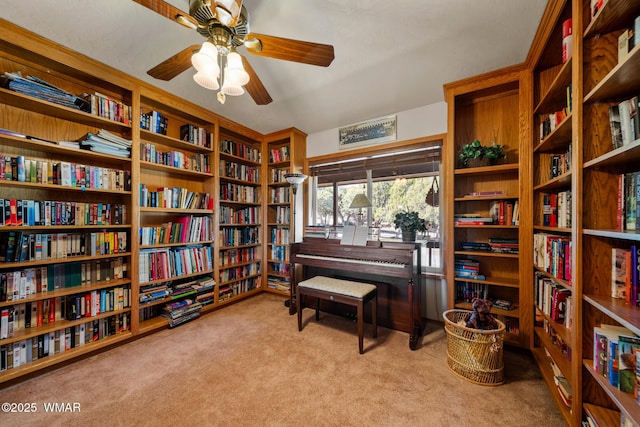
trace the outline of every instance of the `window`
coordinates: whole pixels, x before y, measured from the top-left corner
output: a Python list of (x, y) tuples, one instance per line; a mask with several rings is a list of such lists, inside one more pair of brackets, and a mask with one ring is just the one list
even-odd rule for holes
[[(428, 191), (439, 188), (441, 144), (427, 142), (389, 151), (373, 151), (365, 154), (361, 151), (351, 157), (347, 155), (336, 156), (335, 160), (328, 158), (311, 159), (309, 164), (311, 192), (310, 197), (310, 213), (309, 224), (321, 226), (340, 227), (349, 224), (358, 224), (367, 225), (377, 232), (381, 240), (401, 240), (400, 230), (395, 229), (394, 221), (395, 213), (402, 210), (417, 211), (426, 222), (427, 232), (418, 235), (418, 240), (423, 242), (425, 247), (422, 265), (430, 269), (441, 270), (440, 241), (440, 209), (439, 192)], [(366, 195), (371, 202), (372, 207), (355, 209), (349, 207), (355, 196), (362, 193)]]

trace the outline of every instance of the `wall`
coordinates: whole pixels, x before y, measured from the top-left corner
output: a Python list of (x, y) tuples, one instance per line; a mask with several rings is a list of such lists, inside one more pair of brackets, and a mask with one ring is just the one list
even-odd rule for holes
[[(447, 132), (447, 104), (443, 101), (441, 102), (397, 113), (397, 141), (403, 141)], [(307, 135), (307, 157), (309, 158), (334, 153), (340, 151), (338, 145), (338, 128)], [(344, 123), (345, 127), (354, 123)]]
[[(397, 141), (403, 141), (447, 132), (447, 104), (444, 101), (397, 113)], [(442, 314), (446, 309), (447, 300), (445, 279), (427, 278), (423, 283), (423, 315), (428, 319), (442, 321)], [(339, 152), (338, 141), (338, 128), (307, 135), (307, 158), (330, 154)]]

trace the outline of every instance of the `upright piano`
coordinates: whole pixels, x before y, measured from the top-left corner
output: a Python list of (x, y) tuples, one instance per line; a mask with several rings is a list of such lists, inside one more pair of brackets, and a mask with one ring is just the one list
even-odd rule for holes
[[(409, 333), (409, 346), (414, 351), (422, 334), (422, 307), (420, 269), (420, 247), (414, 243), (379, 241), (369, 241), (366, 246), (342, 245), (339, 239), (306, 238), (301, 242), (292, 244), (290, 258), (295, 271), (292, 289), (292, 297), (296, 294), (296, 282), (318, 275), (365, 282), (375, 284), (378, 289), (378, 298), (377, 317), (378, 325)], [(350, 308), (322, 300), (321, 309), (336, 314), (348, 316)], [(290, 305), (290, 314), (295, 314), (296, 304), (292, 299)]]

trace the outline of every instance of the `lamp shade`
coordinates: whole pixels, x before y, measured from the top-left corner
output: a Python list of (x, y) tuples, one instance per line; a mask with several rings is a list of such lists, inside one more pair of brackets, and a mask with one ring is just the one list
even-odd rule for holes
[(300, 173), (292, 173), (288, 174), (285, 174), (284, 177), (286, 181), (290, 184), (297, 185), (301, 184), (307, 177), (307, 175)]
[(203, 71), (206, 69), (211, 69), (211, 67), (215, 67), (217, 69), (216, 74), (216, 79), (219, 72), (219, 68), (217, 64), (217, 55), (218, 53), (216, 48), (211, 42), (205, 41), (202, 45), (201, 49), (197, 52), (192, 55), (191, 60), (192, 64), (197, 71)]
[(355, 196), (349, 208), (367, 208), (372, 206), (372, 205), (368, 198), (365, 194), (361, 193)]

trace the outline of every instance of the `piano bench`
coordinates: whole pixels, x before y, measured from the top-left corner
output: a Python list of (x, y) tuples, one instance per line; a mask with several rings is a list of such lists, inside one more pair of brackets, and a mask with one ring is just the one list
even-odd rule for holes
[(347, 280), (338, 279), (322, 276), (315, 276), (297, 284), (297, 290), (296, 299), (298, 303), (297, 316), (298, 314), (298, 330), (302, 331), (302, 311), (304, 307), (302, 296), (316, 297), (316, 320), (319, 320), (319, 310), (320, 300), (327, 300), (349, 305), (356, 307), (357, 311), (357, 324), (359, 344), (359, 353), (363, 355), (364, 315), (364, 306), (367, 302), (372, 301), (372, 315), (373, 337), (377, 339), (377, 287), (371, 284)]

